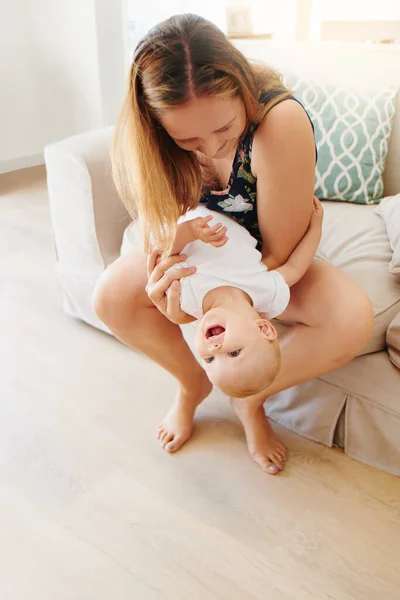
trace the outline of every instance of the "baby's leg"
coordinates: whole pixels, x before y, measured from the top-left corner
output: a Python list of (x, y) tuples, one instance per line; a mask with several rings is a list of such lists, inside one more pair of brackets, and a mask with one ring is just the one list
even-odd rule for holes
[(264, 412), (264, 397), (261, 400), (245, 398), (245, 399), (231, 398), (231, 404), (242, 423), (245, 431), (249, 452), (252, 458), (266, 473), (274, 475), (278, 474), (284, 467), (284, 463), (287, 459), (287, 449), (275, 434)]

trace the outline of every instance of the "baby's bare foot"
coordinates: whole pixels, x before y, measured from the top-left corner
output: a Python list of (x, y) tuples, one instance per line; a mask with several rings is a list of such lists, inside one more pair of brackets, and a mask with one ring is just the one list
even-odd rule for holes
[(255, 410), (250, 410), (245, 404), (246, 401), (241, 399), (232, 399), (231, 403), (236, 413), (244, 426), (249, 452), (254, 461), (268, 474), (277, 475), (284, 467), (284, 463), (287, 459), (287, 450), (283, 443), (279, 440), (273, 431), (262, 406)]
[(201, 376), (200, 381), (188, 390), (179, 387), (175, 401), (165, 418), (158, 428), (158, 437), (162, 446), (166, 451), (171, 453), (179, 450), (182, 446), (191, 436), (195, 411), (198, 405), (209, 395), (212, 390), (212, 386), (204, 372)]

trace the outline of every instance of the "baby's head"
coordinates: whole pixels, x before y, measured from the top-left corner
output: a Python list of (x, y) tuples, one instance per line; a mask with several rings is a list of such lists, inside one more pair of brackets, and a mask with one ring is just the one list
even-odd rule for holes
[(280, 351), (275, 328), (268, 320), (261, 318), (254, 308), (242, 313), (227, 308), (220, 307), (213, 308), (204, 315), (199, 324), (196, 337), (196, 347), (200, 358), (210, 380), (216, 387), (229, 396), (242, 398), (254, 395), (267, 388), (275, 378), (280, 368)]

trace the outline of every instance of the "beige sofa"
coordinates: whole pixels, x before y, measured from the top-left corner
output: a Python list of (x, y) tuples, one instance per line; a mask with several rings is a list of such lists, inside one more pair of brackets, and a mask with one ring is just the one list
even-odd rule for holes
[[(320, 249), (326, 258), (349, 274), (366, 290), (373, 303), (375, 314), (375, 334), (365, 353), (340, 370), (288, 390), (270, 399), (266, 405), (268, 414), (282, 425), (306, 437), (330, 446), (337, 443), (349, 456), (400, 476), (400, 276), (390, 275), (388, 267), (392, 255), (384, 223), (375, 212), (375, 207), (326, 202), (323, 237)], [(105, 329), (92, 311), (91, 299), (96, 281), (106, 266), (118, 257), (124, 232), (129, 222), (128, 215), (118, 198), (110, 175), (109, 151), (112, 129), (105, 129), (78, 136), (49, 146), (45, 153), (57, 259), (57, 271), (64, 311), (98, 328)], [(293, 73), (308, 79), (345, 86), (350, 89), (373, 89), (400, 84), (400, 47), (361, 45), (304, 44), (288, 45), (246, 41), (238, 44), (248, 56), (259, 58), (276, 66), (284, 73)], [(400, 193), (400, 104), (397, 109), (385, 173), (385, 195)], [(133, 231), (125, 242), (128, 246), (136, 243)], [(192, 339), (194, 329), (192, 325), (186, 333)]]

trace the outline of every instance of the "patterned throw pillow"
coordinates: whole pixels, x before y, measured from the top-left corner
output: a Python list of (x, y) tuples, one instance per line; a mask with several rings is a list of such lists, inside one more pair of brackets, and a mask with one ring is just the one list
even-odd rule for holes
[(362, 204), (379, 203), (383, 193), (383, 183), (382, 178), (394, 114), (397, 89), (389, 88), (377, 91), (358, 92), (341, 89), (331, 85), (323, 85), (288, 77), (284, 82), (306, 109), (314, 125), (318, 156), (316, 173), (315, 194), (321, 199), (338, 200)]

